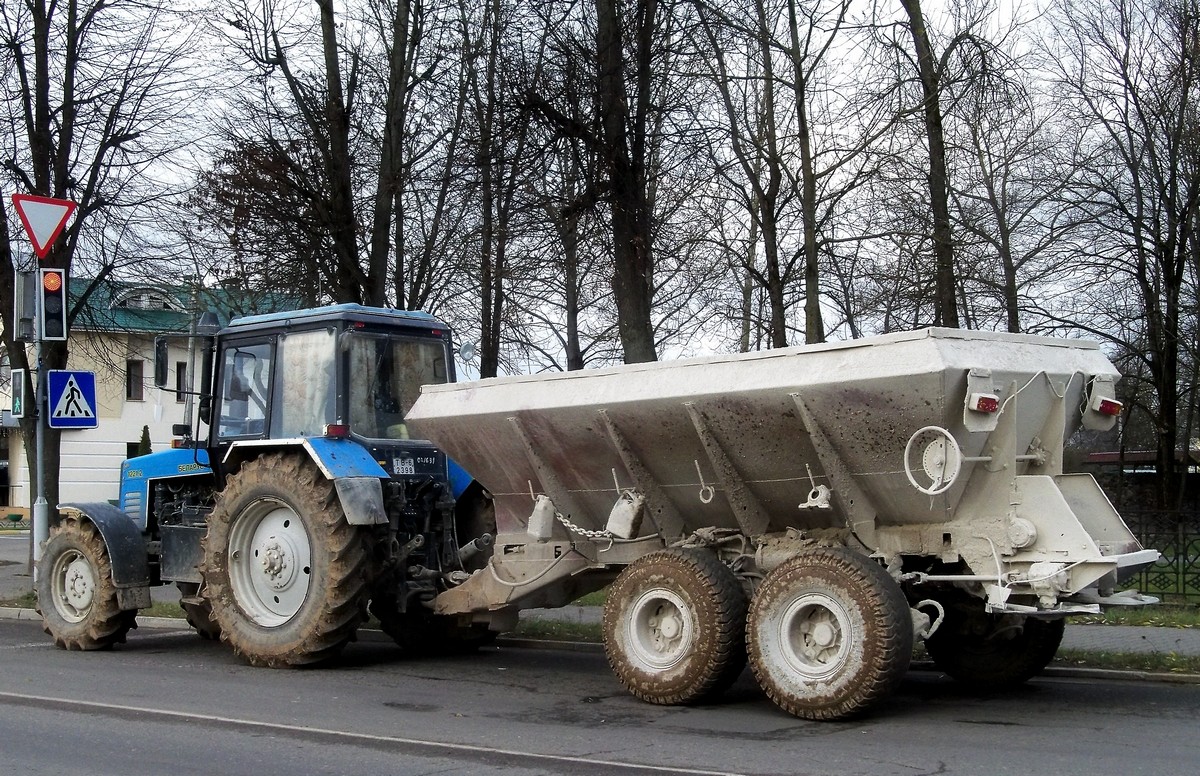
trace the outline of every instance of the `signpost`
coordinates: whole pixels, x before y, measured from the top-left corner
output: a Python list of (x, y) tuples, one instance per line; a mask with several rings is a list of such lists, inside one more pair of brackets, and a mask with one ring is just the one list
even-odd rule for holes
[[(66, 314), (67, 290), (67, 274), (63, 269), (43, 268), (38, 272), (42, 287), (35, 298), (37, 309), (34, 319), (38, 322), (35, 344), (35, 359), (38, 371), (35, 402), (36, 454), (36, 498), (33, 505), (31, 536), (34, 578), (37, 578), (42, 545), (48, 537), (48, 506), (45, 494), (45, 451), (44, 428), (60, 407), (47, 407), (47, 375), (42, 363), (42, 343), (47, 339), (65, 341), (67, 337)], [(39, 261), (46, 259), (76, 208), (73, 201), (29, 194), (12, 194), (12, 201)], [(58, 397), (62, 405), (59, 420), (69, 425), (50, 424), (54, 428), (95, 427), (95, 381), (92, 373), (90, 398), (85, 394), (83, 373), (74, 372), (74, 382), (69, 377), (61, 382)], [(81, 425), (89, 411), (91, 426)], [(47, 309), (53, 301), (60, 305), (56, 310)], [(19, 400), (24, 404), (23, 394)]]

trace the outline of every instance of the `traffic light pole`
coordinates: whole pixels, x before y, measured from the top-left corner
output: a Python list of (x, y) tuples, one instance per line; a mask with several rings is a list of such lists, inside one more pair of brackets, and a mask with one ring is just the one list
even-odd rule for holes
[(35, 584), (39, 577), (42, 548), (48, 537), (49, 530), (48, 517), (48, 502), (45, 495), (45, 431), (47, 420), (47, 382), (42, 356), (42, 296), (40, 292), (35, 295), (35, 324), (38, 328), (35, 344), (35, 362), (37, 366), (37, 378), (35, 390), (34, 414), (35, 418), (36, 496), (33, 504), (31, 534), (33, 566), (33, 577)]

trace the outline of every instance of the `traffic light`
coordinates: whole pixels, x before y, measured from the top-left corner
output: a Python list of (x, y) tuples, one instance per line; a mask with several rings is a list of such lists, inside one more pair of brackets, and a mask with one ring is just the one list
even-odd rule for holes
[(25, 414), (25, 369), (11, 369), (11, 414), (12, 418), (17, 419), (23, 418)]
[(43, 341), (65, 341), (67, 337), (67, 278), (64, 270), (53, 268), (40, 268), (40, 292), (41, 296), (40, 315), (40, 336)]

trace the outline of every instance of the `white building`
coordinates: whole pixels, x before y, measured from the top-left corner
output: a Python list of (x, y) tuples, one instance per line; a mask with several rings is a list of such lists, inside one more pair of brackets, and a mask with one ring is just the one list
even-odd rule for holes
[[(169, 448), (174, 424), (190, 422), (189, 412), (195, 403), (186, 391), (193, 390), (193, 375), (199, 368), (199, 355), (193, 363), (186, 334), (195, 314), (192, 310), (218, 307), (213, 296), (225, 296), (224, 292), (205, 292), (201, 303), (187, 289), (127, 284), (110, 284), (97, 288), (70, 328), (68, 369), (96, 372), (96, 428), (63, 430), (60, 469), (60, 502), (117, 500), (118, 478), (122, 460), (137, 455), (144, 428), (148, 428), (153, 451)], [(20, 428), (5, 409), (4, 417), (8, 455), (8, 506), (28, 507), (35, 498)], [(157, 334), (177, 335), (170, 337), (168, 389), (154, 387), (154, 339)], [(10, 398), (4, 395), (1, 407), (10, 408)], [(72, 281), (73, 294), (78, 284), (89, 280)], [(228, 315), (219, 313), (223, 325)]]

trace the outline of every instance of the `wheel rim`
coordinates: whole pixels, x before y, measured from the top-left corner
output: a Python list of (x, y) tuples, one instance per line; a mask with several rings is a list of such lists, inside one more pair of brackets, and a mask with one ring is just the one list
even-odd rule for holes
[(681, 597), (672, 591), (664, 589), (653, 589), (641, 594), (630, 609), (629, 620), (629, 635), (632, 655), (648, 669), (660, 671), (673, 667), (690, 654), (695, 636), (695, 624), (688, 608)]
[(238, 604), (251, 620), (260, 626), (273, 627), (286, 622), (297, 613), (307, 598), (311, 573), (311, 548), (309, 538), (302, 522), (291, 508), (277, 500), (262, 500), (239, 514), (230, 530), (229, 555), (229, 573), (232, 592)]
[(836, 674), (846, 660), (852, 641), (850, 618), (847, 611), (838, 601), (824, 594), (810, 593), (794, 600), (784, 609), (777, 626), (777, 637), (787, 664), (794, 670), (810, 680), (822, 679)]
[(76, 623), (83, 621), (91, 610), (96, 591), (96, 578), (91, 564), (83, 554), (76, 550), (69, 550), (58, 557), (52, 569), (52, 587), (55, 607), (63, 618), (69, 622)]

